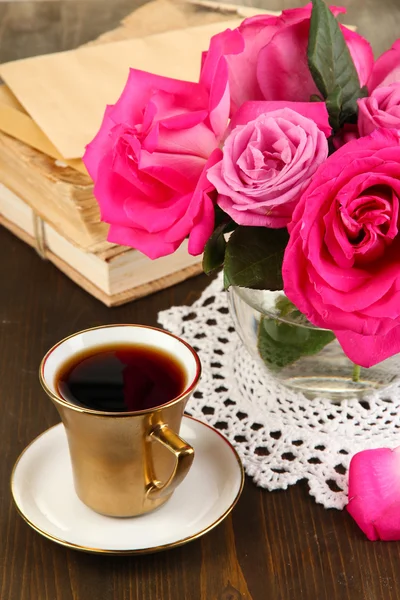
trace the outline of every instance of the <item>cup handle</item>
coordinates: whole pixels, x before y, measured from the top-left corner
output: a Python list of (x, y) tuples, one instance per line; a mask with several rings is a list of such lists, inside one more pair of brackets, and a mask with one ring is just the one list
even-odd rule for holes
[(171, 493), (176, 489), (186, 476), (192, 464), (194, 457), (194, 449), (174, 432), (167, 424), (160, 424), (153, 428), (149, 435), (150, 439), (154, 439), (160, 443), (171, 452), (175, 455), (176, 459), (174, 471), (165, 483), (160, 482), (155, 480), (151, 481), (148, 487), (147, 495), (154, 499), (163, 497)]

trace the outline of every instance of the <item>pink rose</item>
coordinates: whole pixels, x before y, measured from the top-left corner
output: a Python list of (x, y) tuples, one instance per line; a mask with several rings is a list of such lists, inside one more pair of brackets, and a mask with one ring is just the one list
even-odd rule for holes
[(358, 114), (358, 129), (361, 136), (367, 135), (378, 128), (395, 129), (400, 129), (400, 40), (398, 40), (389, 51), (382, 54), (375, 64), (368, 82), (368, 88), (371, 96), (358, 100), (359, 113)]
[(378, 128), (396, 129), (400, 129), (400, 82), (389, 85), (376, 88), (369, 97), (358, 100), (359, 113), (358, 116), (358, 128), (361, 136), (367, 135)]
[(349, 488), (347, 509), (362, 530), (370, 540), (400, 540), (400, 447), (393, 450), (386, 448), (367, 450), (357, 453), (351, 460), (349, 471)]
[[(203, 62), (201, 80), (207, 87), (214, 80), (216, 68), (220, 68), (221, 58), (226, 62), (228, 70), (233, 113), (244, 102), (250, 100), (262, 100), (309, 101), (312, 94), (319, 94), (309, 70), (307, 59), (307, 50), (311, 11), (311, 3), (305, 7), (284, 11), (280, 17), (262, 15), (247, 19), (235, 30), (228, 30), (213, 37), (206, 57)], [(359, 76), (361, 86), (365, 85), (370, 75), (373, 63), (373, 55), (370, 45), (362, 36), (340, 25)], [(332, 7), (332, 11), (335, 15), (346, 10)]]
[(94, 192), (100, 206), (102, 220), (110, 224), (108, 241), (137, 248), (152, 259), (172, 253), (177, 249), (185, 238), (189, 235), (189, 253), (196, 255), (202, 252), (214, 226), (214, 208), (211, 195), (214, 191), (206, 177), (206, 170), (220, 158), (219, 142), (227, 124), (229, 109), (229, 90), (226, 76), (220, 69), (217, 81), (208, 92), (203, 85), (161, 77), (132, 69), (125, 88), (117, 103), (107, 108), (102, 125), (96, 137), (87, 147), (84, 162), (95, 184)]
[(381, 55), (375, 63), (372, 72), (368, 81), (368, 88), (370, 92), (379, 86), (388, 86), (393, 83), (400, 82), (400, 39), (393, 44), (391, 49)]
[(331, 131), (328, 120), (328, 114), (324, 103), (247, 102), (243, 105), (236, 114), (230, 126), (231, 132), (226, 139), (223, 149), (223, 158), (209, 169), (207, 176), (218, 192), (218, 204), (237, 224), (278, 228), (286, 226), (291, 218), (293, 210), (302, 192), (319, 166), (328, 157), (328, 147), (327, 138)]
[(283, 261), (284, 288), (288, 297), (313, 324), (334, 331), (344, 351), (353, 362), (365, 367), (370, 367), (400, 351), (400, 237), (398, 233), (400, 186), (400, 133), (393, 130), (377, 130), (369, 136), (348, 143), (327, 159), (319, 168), (293, 213), (293, 220), (289, 226), (290, 238)]

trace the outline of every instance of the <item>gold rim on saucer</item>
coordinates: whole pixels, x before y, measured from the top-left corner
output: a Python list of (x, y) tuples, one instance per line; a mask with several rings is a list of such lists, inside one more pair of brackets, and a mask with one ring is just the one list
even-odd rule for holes
[(97, 554), (120, 555), (150, 554), (181, 546), (203, 536), (217, 526), (226, 518), (236, 505), (240, 497), (244, 487), (245, 475), (243, 466), (237, 452), (229, 440), (218, 431), (206, 423), (188, 415), (184, 415), (184, 419), (189, 419), (202, 425), (213, 431), (216, 434), (225, 442), (232, 452), (240, 469), (240, 483), (238, 491), (235, 497), (227, 509), (216, 520), (206, 527), (192, 535), (170, 543), (152, 547), (136, 549), (128, 549), (120, 550), (116, 549), (96, 548), (72, 543), (52, 535), (43, 530), (27, 517), (22, 509), (18, 504), (15, 491), (15, 474), (20, 461), (27, 451), (43, 436), (51, 430), (62, 425), (60, 423), (48, 429), (34, 439), (23, 451), (18, 458), (13, 468), (11, 476), (11, 489), (15, 505), (19, 514), (30, 527), (47, 539), (65, 547), (89, 553)]

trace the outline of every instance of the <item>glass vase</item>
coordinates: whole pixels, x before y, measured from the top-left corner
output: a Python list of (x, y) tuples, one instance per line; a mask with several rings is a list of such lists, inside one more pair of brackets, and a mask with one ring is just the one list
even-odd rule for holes
[(323, 397), (336, 401), (348, 398), (361, 398), (371, 392), (385, 388), (400, 378), (400, 355), (396, 355), (370, 368), (363, 368), (353, 364), (345, 354), (332, 331), (315, 327), (289, 302), (283, 292), (262, 291), (236, 287), (231, 287), (228, 293), (230, 309), (236, 329), (243, 343), (249, 352), (268, 374), (285, 386), (310, 398)]

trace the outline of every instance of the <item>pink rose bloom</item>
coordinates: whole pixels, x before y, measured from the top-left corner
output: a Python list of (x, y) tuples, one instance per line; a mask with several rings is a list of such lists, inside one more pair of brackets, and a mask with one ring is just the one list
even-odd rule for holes
[(358, 100), (359, 111), (358, 118), (358, 128), (361, 136), (367, 135), (378, 128), (396, 129), (400, 129), (400, 39), (391, 47), (391, 49), (381, 55), (375, 64), (368, 82), (368, 88), (371, 96)]
[(328, 145), (326, 137), (330, 135), (330, 128), (325, 103), (248, 102), (243, 105), (236, 114), (230, 126), (231, 132), (226, 139), (223, 149), (223, 159), (210, 168), (207, 174), (209, 180), (219, 192), (218, 205), (240, 225), (261, 226), (279, 228), (286, 226), (291, 218), (293, 210), (301, 195), (319, 166), (328, 157)]
[(362, 530), (370, 540), (383, 540), (387, 541), (400, 540), (400, 446), (393, 450), (386, 448), (367, 450), (357, 453), (351, 460), (349, 471), (349, 488), (347, 509)]
[[(310, 73), (307, 60), (307, 50), (311, 11), (311, 3), (304, 7), (284, 11), (279, 17), (262, 15), (244, 20), (238, 29), (226, 31), (213, 37), (207, 54), (203, 62), (201, 80), (206, 86), (210, 86), (215, 77), (216, 69), (220, 69), (221, 60), (225, 61), (228, 71), (233, 114), (242, 103), (251, 100), (279, 100), (308, 102), (311, 95), (319, 93)], [(373, 54), (370, 45), (362, 36), (340, 25), (359, 76), (361, 86), (365, 85), (370, 75), (373, 64)], [(332, 11), (335, 15), (346, 11), (341, 8), (331, 7)]]
[(102, 220), (110, 224), (108, 241), (134, 247), (153, 259), (172, 253), (179, 247), (185, 238), (189, 235), (189, 252), (194, 255), (200, 254), (213, 230), (214, 222), (213, 189), (206, 177), (206, 170), (221, 157), (218, 145), (227, 125), (229, 109), (229, 92), (226, 74), (220, 71), (215, 85), (208, 92), (203, 85), (161, 77), (132, 69), (123, 93), (115, 105), (107, 107), (102, 125), (96, 137), (87, 147), (84, 161), (90, 175), (95, 182), (94, 193), (99, 203)]
[(289, 299), (317, 326), (333, 330), (347, 356), (355, 363), (365, 367), (370, 367), (400, 351), (400, 238), (398, 229), (400, 188), (400, 133), (393, 130), (377, 130), (369, 136), (350, 142), (329, 157), (319, 168), (293, 213), (293, 219), (289, 227), (290, 239), (285, 252), (282, 271), (285, 291)]
[(388, 86), (393, 83), (400, 82), (400, 39), (393, 44), (391, 49), (381, 55), (375, 63), (371, 74), (368, 81), (368, 88), (370, 93), (379, 86)]
[(369, 97), (363, 98), (358, 101), (359, 112), (358, 117), (358, 128), (361, 136), (366, 136), (377, 128), (400, 129), (400, 82), (389, 85), (376, 88)]

